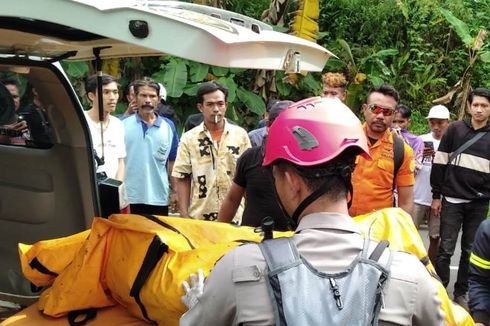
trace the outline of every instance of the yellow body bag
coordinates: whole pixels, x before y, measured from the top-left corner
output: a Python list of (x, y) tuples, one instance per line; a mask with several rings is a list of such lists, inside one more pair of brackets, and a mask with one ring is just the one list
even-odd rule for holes
[[(83, 240), (86, 234), (80, 234), (65, 238), (73, 242), (80, 241), (78, 255), (75, 251), (76, 246), (70, 246), (72, 253), (65, 246), (64, 254), (60, 255), (57, 264), (66, 267), (55, 280), (52, 287), (46, 290), (39, 301), (39, 309), (49, 316), (63, 316), (71, 311), (110, 306), (119, 303), (137, 317), (163, 325), (178, 325), (179, 318), (186, 309), (179, 300), (183, 293), (181, 283), (199, 268), (203, 269), (205, 276), (210, 272), (217, 260), (233, 248), (247, 241), (258, 242), (263, 239), (250, 227), (238, 227), (227, 224), (178, 218), (115, 214), (108, 219), (95, 218), (88, 240)], [(378, 241), (387, 239), (390, 243), (390, 249), (410, 252), (426, 263), (426, 267), (431, 274), (435, 275), (434, 268), (426, 258), (427, 252), (410, 216), (400, 209), (386, 209), (354, 218), (364, 236)], [(446, 321), (450, 325), (474, 325), (473, 321), (466, 311), (451, 301), (441, 283), (435, 278)], [(21, 256), (28, 254), (31, 260), (33, 256), (24, 244), (20, 251), (24, 274), (31, 282), (29, 259)], [(53, 268), (48, 261), (42, 260), (48, 270)], [(40, 255), (44, 252), (35, 244), (36, 253)], [(275, 236), (290, 236), (290, 233), (275, 233)], [(49, 250), (54, 251), (53, 246), (48, 246)]]
[[(95, 218), (88, 239), (84, 241), (85, 233), (66, 238), (65, 241), (82, 241), (75, 254), (76, 246), (71, 247), (72, 251), (65, 247), (56, 262), (67, 267), (56, 277), (52, 286), (43, 292), (39, 301), (39, 309), (49, 316), (58, 317), (73, 311), (105, 307), (119, 303), (137, 317), (163, 325), (177, 325), (180, 317), (187, 308), (179, 301), (182, 294), (181, 283), (200, 267), (206, 276), (217, 261), (231, 249), (245, 242), (259, 242), (262, 238), (253, 228), (236, 226), (228, 224), (179, 218), (116, 214), (107, 219)], [(27, 250), (25, 245), (19, 245), (23, 269), (30, 281), (35, 280), (37, 285), (49, 284), (49, 282), (38, 282), (38, 271), (30, 269), (29, 258), (34, 255)], [(52, 268), (48, 261), (43, 263), (47, 270)], [(39, 256), (39, 245), (34, 245), (35, 251)], [(57, 239), (58, 245), (64, 239)], [(50, 251), (52, 246), (46, 246)]]
[(444, 312), (447, 325), (471, 326), (475, 324), (468, 312), (460, 306), (452, 302), (449, 298), (446, 290), (438, 278), (434, 267), (430, 261), (424, 244), (417, 229), (416, 228), (410, 215), (400, 208), (387, 208), (375, 212), (358, 216), (353, 218), (360, 228), (363, 235), (377, 241), (388, 240), (390, 244), (389, 249), (397, 251), (402, 251), (411, 253), (418, 257), (432, 276), (433, 280), (437, 287), (438, 296), (441, 301), (441, 307)]

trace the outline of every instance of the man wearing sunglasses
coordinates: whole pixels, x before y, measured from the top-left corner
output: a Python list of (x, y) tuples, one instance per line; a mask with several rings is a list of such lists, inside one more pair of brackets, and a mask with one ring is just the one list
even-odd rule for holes
[[(364, 129), (369, 141), (369, 149), (371, 160), (358, 156), (356, 160), (356, 167), (352, 176), (353, 192), (352, 204), (349, 210), (351, 217), (371, 212), (379, 209), (394, 206), (393, 192), (396, 188), (398, 195), (398, 206), (411, 215), (413, 210), (413, 192), (415, 163), (413, 152), (409, 145), (398, 139), (390, 130), (393, 120), (396, 107), (399, 101), (399, 94), (392, 86), (384, 85), (371, 89), (365, 102), (362, 107), (362, 111), (365, 118)], [(397, 142), (404, 149), (395, 158), (395, 147)], [(395, 173), (395, 160), (400, 160), (401, 164)]]

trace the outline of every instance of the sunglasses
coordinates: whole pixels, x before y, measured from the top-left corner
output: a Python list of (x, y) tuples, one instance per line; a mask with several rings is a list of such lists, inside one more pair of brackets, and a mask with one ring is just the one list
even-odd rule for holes
[(384, 117), (385, 116), (391, 116), (394, 114), (395, 110), (389, 108), (385, 108), (375, 104), (369, 104), (367, 108), (373, 113), (376, 114), (382, 113)]

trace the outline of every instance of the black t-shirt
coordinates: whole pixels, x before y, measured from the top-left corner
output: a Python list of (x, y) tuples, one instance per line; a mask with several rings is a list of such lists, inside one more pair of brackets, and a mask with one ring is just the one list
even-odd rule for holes
[(246, 204), (242, 219), (242, 225), (252, 226), (255, 227), (260, 226), (263, 218), (269, 216), (273, 217), (275, 223), (274, 230), (288, 230), (288, 224), (283, 212), (278, 203), (275, 194), (272, 178), (266, 168), (262, 167), (263, 156), (262, 152), (263, 150), (262, 146), (248, 148), (238, 160), (234, 182), (245, 189), (246, 195)]

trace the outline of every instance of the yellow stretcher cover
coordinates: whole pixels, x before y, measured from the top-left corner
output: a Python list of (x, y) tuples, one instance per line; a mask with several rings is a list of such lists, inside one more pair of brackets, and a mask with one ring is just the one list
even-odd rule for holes
[[(182, 294), (181, 282), (200, 267), (206, 276), (218, 259), (231, 249), (245, 242), (259, 242), (263, 238), (250, 227), (239, 227), (228, 224), (179, 218), (116, 214), (107, 219), (95, 218), (88, 238), (74, 255), (75, 245), (69, 251), (65, 246), (56, 258), (56, 265), (67, 267), (55, 279), (51, 287), (43, 292), (39, 301), (39, 307), (46, 315), (57, 317), (65, 315), (71, 311), (112, 306), (119, 303), (128, 309), (133, 315), (145, 320), (157, 322), (161, 325), (177, 325), (180, 316), (187, 308), (179, 301)], [(32, 257), (24, 245), (19, 245), (23, 270), (28, 279), (36, 279), (37, 285), (43, 285), (39, 277), (39, 271), (32, 269), (26, 256)], [(80, 234), (64, 240), (73, 241), (82, 239), (85, 235)], [(43, 259), (43, 266), (49, 270), (54, 269), (48, 261)], [(36, 252), (40, 256), (42, 252), (35, 244)], [(46, 279), (44, 285), (52, 281)]]
[[(37, 304), (33, 304), (0, 323), (0, 326), (67, 326), (68, 324), (66, 318), (56, 318), (44, 315), (37, 309)], [(93, 320), (88, 323), (88, 326), (106, 326), (110, 325), (125, 326), (148, 326), (148, 323), (138, 318), (131, 315), (127, 309), (119, 305), (106, 308), (102, 308), (98, 310), (97, 315)]]
[[(81, 240), (87, 235), (74, 235), (69, 241), (82, 241), (79, 249), (75, 250), (77, 246), (70, 246), (72, 253), (65, 246), (58, 256), (51, 253), (51, 257), (56, 257), (56, 268), (51, 266), (49, 259), (37, 259), (43, 262), (48, 270), (58, 270), (59, 266), (67, 266), (55, 280), (52, 286), (42, 293), (38, 308), (51, 316), (62, 316), (74, 310), (112, 306), (118, 303), (127, 308), (131, 314), (147, 321), (154, 321), (161, 325), (178, 325), (178, 321), (185, 308), (179, 301), (182, 294), (181, 282), (198, 269), (202, 267), (206, 276), (218, 259), (231, 249), (247, 241), (261, 242), (261, 236), (248, 227), (238, 227), (227, 224), (178, 218), (115, 214), (108, 219), (95, 218), (88, 240)], [(410, 252), (426, 263), (427, 270), (435, 276), (434, 267), (428, 262), (426, 250), (418, 232), (413, 224), (411, 217), (401, 209), (391, 208), (360, 216), (354, 218), (364, 235), (376, 240), (390, 240), (390, 249)], [(434, 277), (448, 325), (474, 325), (473, 320), (465, 310), (451, 301), (441, 283)], [(34, 276), (30, 276), (29, 259), (21, 257), (28, 253), (27, 246), (23, 245), (23, 250), (19, 250), (24, 273), (28, 279), (35, 278), (40, 286), (38, 271), (34, 271)], [(43, 255), (43, 250), (33, 245), (38, 255)], [(293, 233), (275, 233), (275, 236), (288, 236)], [(49, 284), (52, 278), (44, 283)], [(51, 251), (54, 247), (48, 246)]]
[(435, 270), (429, 259), (423, 242), (417, 229), (416, 228), (410, 215), (400, 208), (387, 208), (375, 212), (354, 217), (354, 219), (360, 227), (364, 236), (377, 241), (386, 240), (390, 242), (390, 249), (412, 253), (422, 261), (433, 278), (433, 280), (437, 285), (438, 294), (445, 317), (446, 323), (450, 325), (471, 326), (475, 324), (468, 312), (460, 306), (452, 302), (449, 298), (446, 290), (437, 277)]

